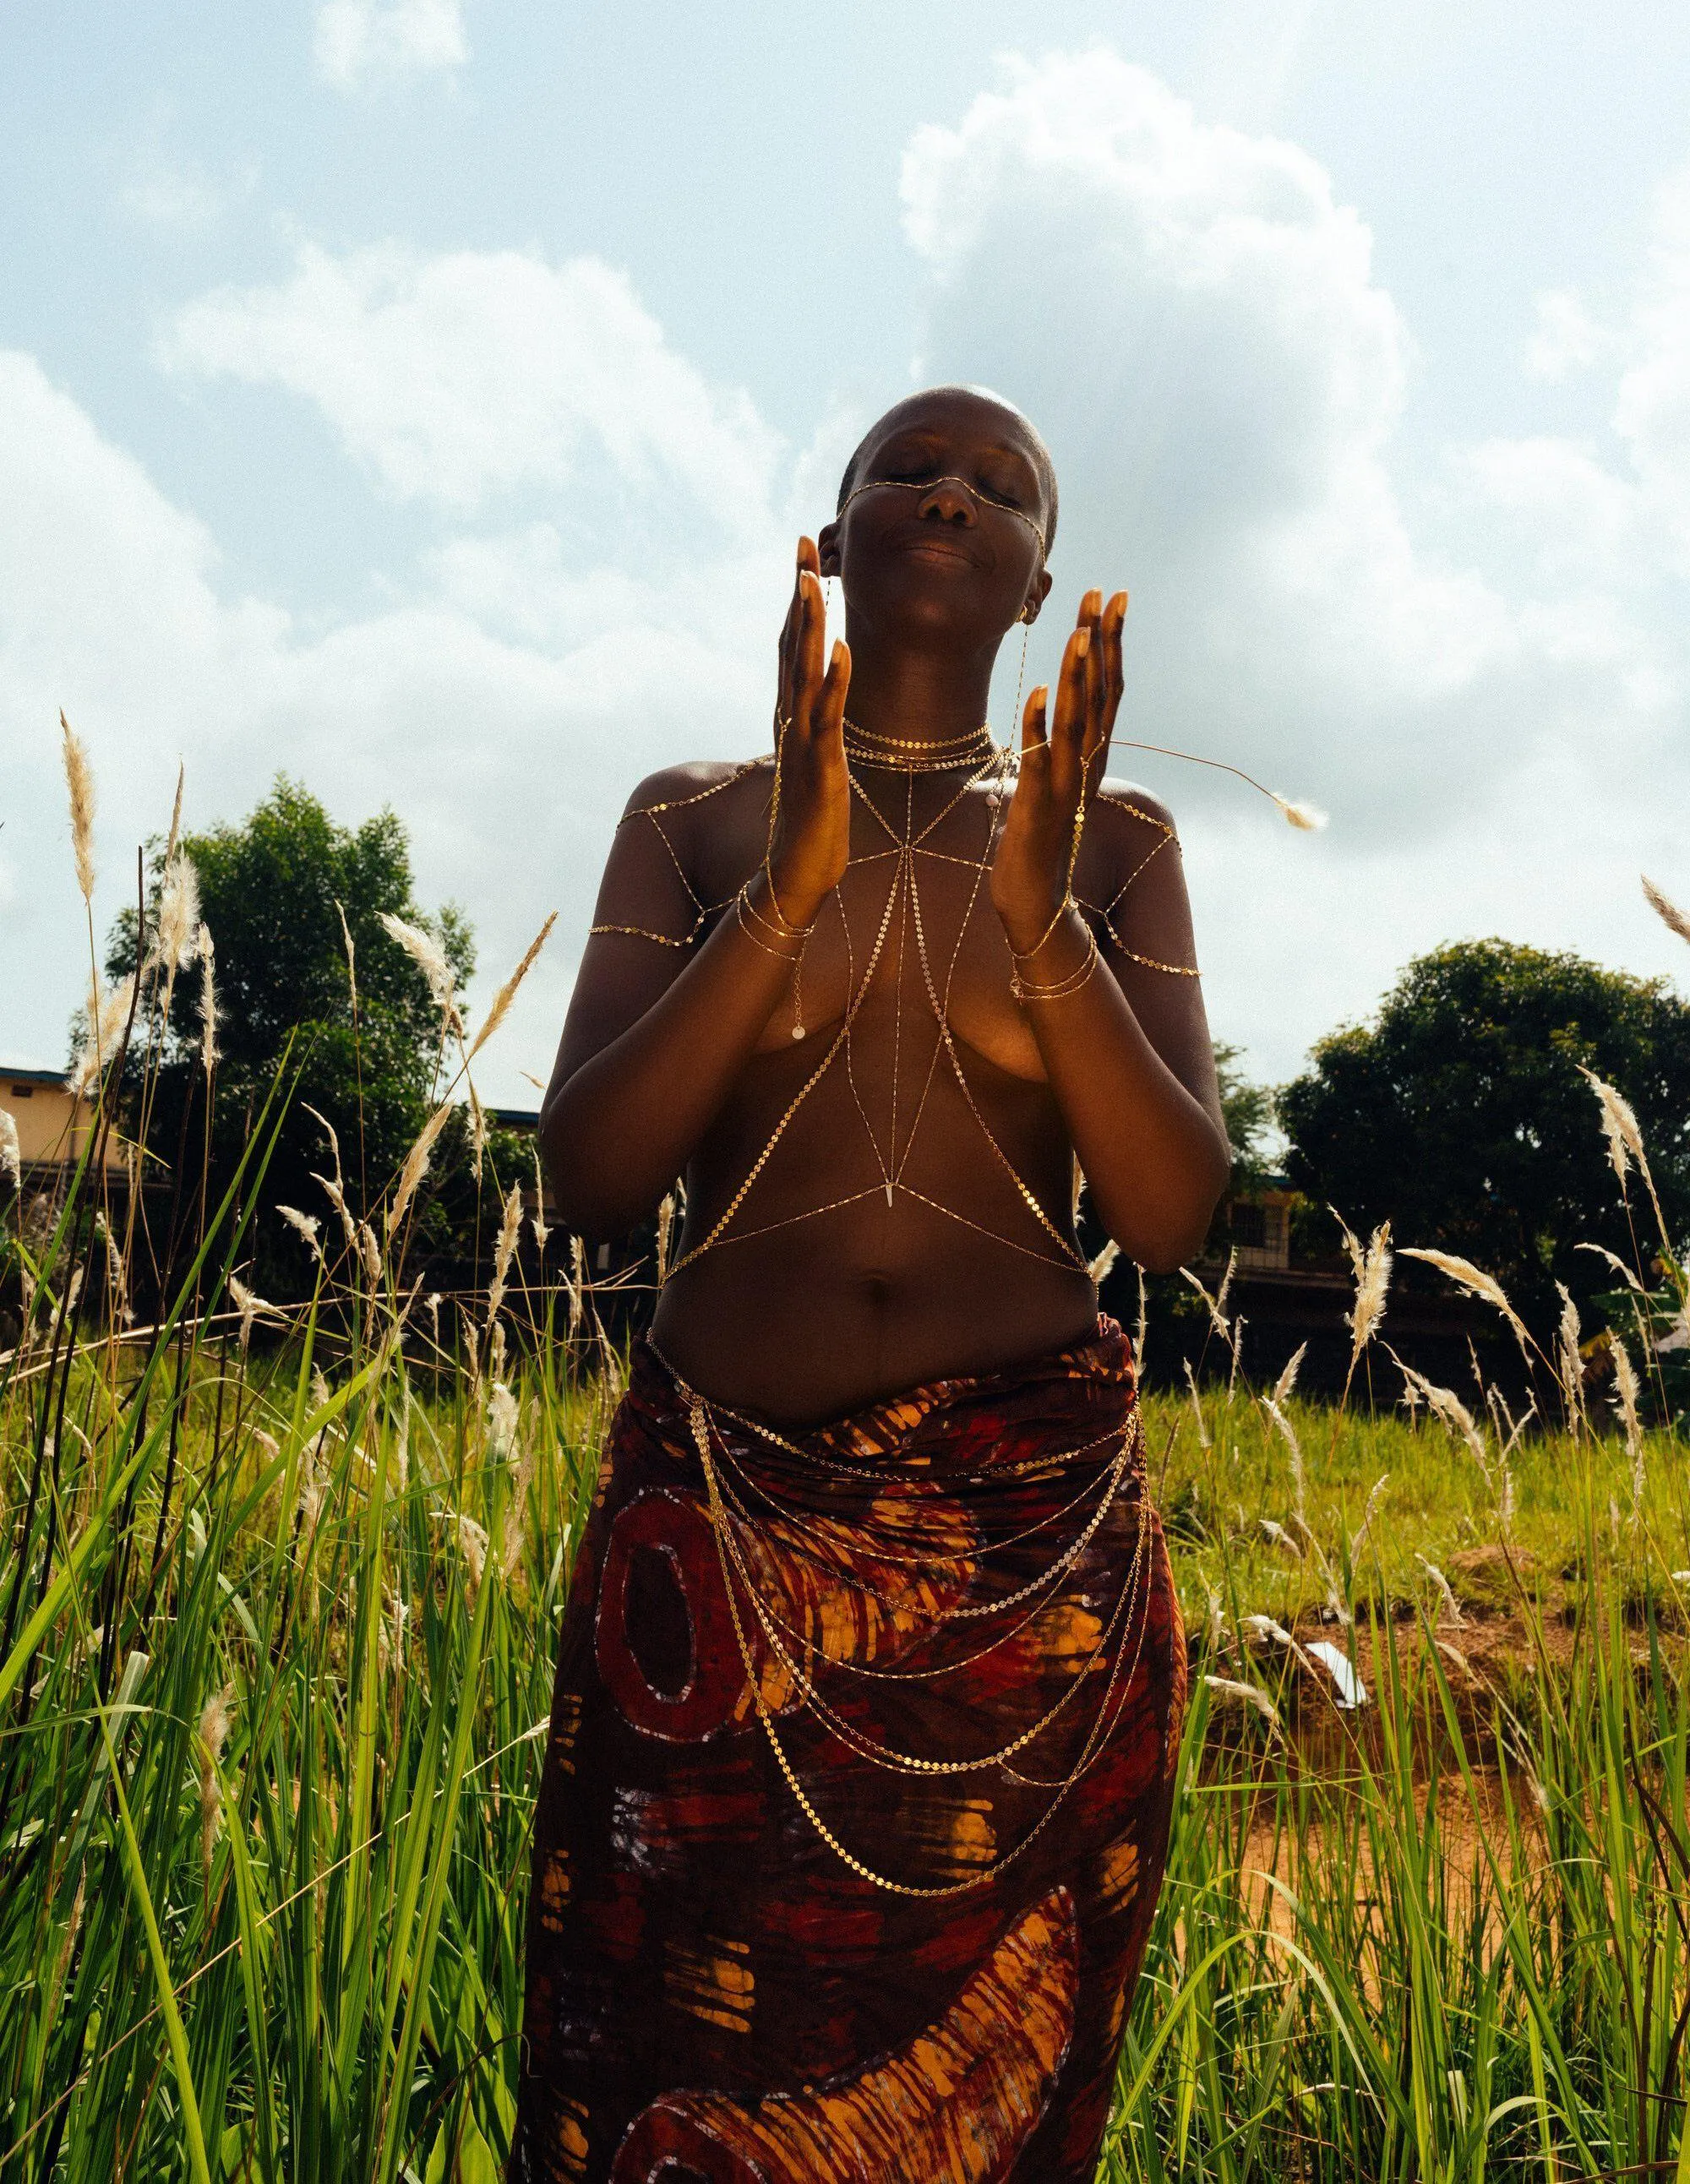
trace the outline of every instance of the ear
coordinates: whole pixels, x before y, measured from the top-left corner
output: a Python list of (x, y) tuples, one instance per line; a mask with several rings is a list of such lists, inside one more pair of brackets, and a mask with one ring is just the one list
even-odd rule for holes
[(842, 573), (839, 545), (839, 525), (836, 519), (823, 526), (817, 534), (817, 547), (820, 574), (823, 577), (837, 577)]
[(1049, 571), (1041, 566), (1030, 585), (1019, 619), (1029, 624), (1035, 621), (1052, 587), (1053, 579)]

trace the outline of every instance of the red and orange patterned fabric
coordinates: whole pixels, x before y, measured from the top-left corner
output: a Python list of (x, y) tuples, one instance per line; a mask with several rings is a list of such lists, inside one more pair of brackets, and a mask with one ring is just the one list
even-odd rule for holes
[(1146, 1498), (1130, 1351), (1108, 1321), (1093, 1342), (992, 1375), (941, 1381), (788, 1442), (692, 1400), (647, 1347), (615, 1420), (566, 1612), (535, 1837), (522, 2098), (510, 2173), (516, 2184), (1011, 2184), (1091, 2179), (1107, 2118), (1123, 2023), (1162, 1875), (1185, 1687), (1185, 1644), (1160, 1531)]

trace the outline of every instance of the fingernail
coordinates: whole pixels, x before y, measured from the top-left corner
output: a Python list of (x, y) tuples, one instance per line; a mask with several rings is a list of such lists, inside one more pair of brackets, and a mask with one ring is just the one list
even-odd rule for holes
[(1085, 657), (1089, 650), (1090, 631), (1087, 628), (1082, 627), (1076, 632), (1075, 647), (1075, 658), (1079, 659)]

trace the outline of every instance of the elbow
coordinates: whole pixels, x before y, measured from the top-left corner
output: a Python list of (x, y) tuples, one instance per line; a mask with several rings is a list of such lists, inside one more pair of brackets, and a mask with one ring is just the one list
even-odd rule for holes
[(622, 1238), (651, 1213), (660, 1194), (644, 1190), (619, 1173), (595, 1139), (588, 1119), (572, 1109), (566, 1085), (544, 1102), (538, 1130), (539, 1147), (560, 1224), (570, 1233), (594, 1244)]
[(1214, 1133), (1208, 1133), (1178, 1187), (1154, 1195), (1137, 1192), (1130, 1206), (1122, 1208), (1120, 1221), (1108, 1220), (1109, 1230), (1123, 1250), (1148, 1273), (1174, 1273), (1200, 1254), (1231, 1173), (1230, 1150)]

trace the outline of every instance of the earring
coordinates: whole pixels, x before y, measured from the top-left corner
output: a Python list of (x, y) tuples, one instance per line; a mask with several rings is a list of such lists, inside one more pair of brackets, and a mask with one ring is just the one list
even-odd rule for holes
[(830, 574), (823, 580), (824, 599), (824, 636), (831, 632), (833, 587), (834, 578)]

